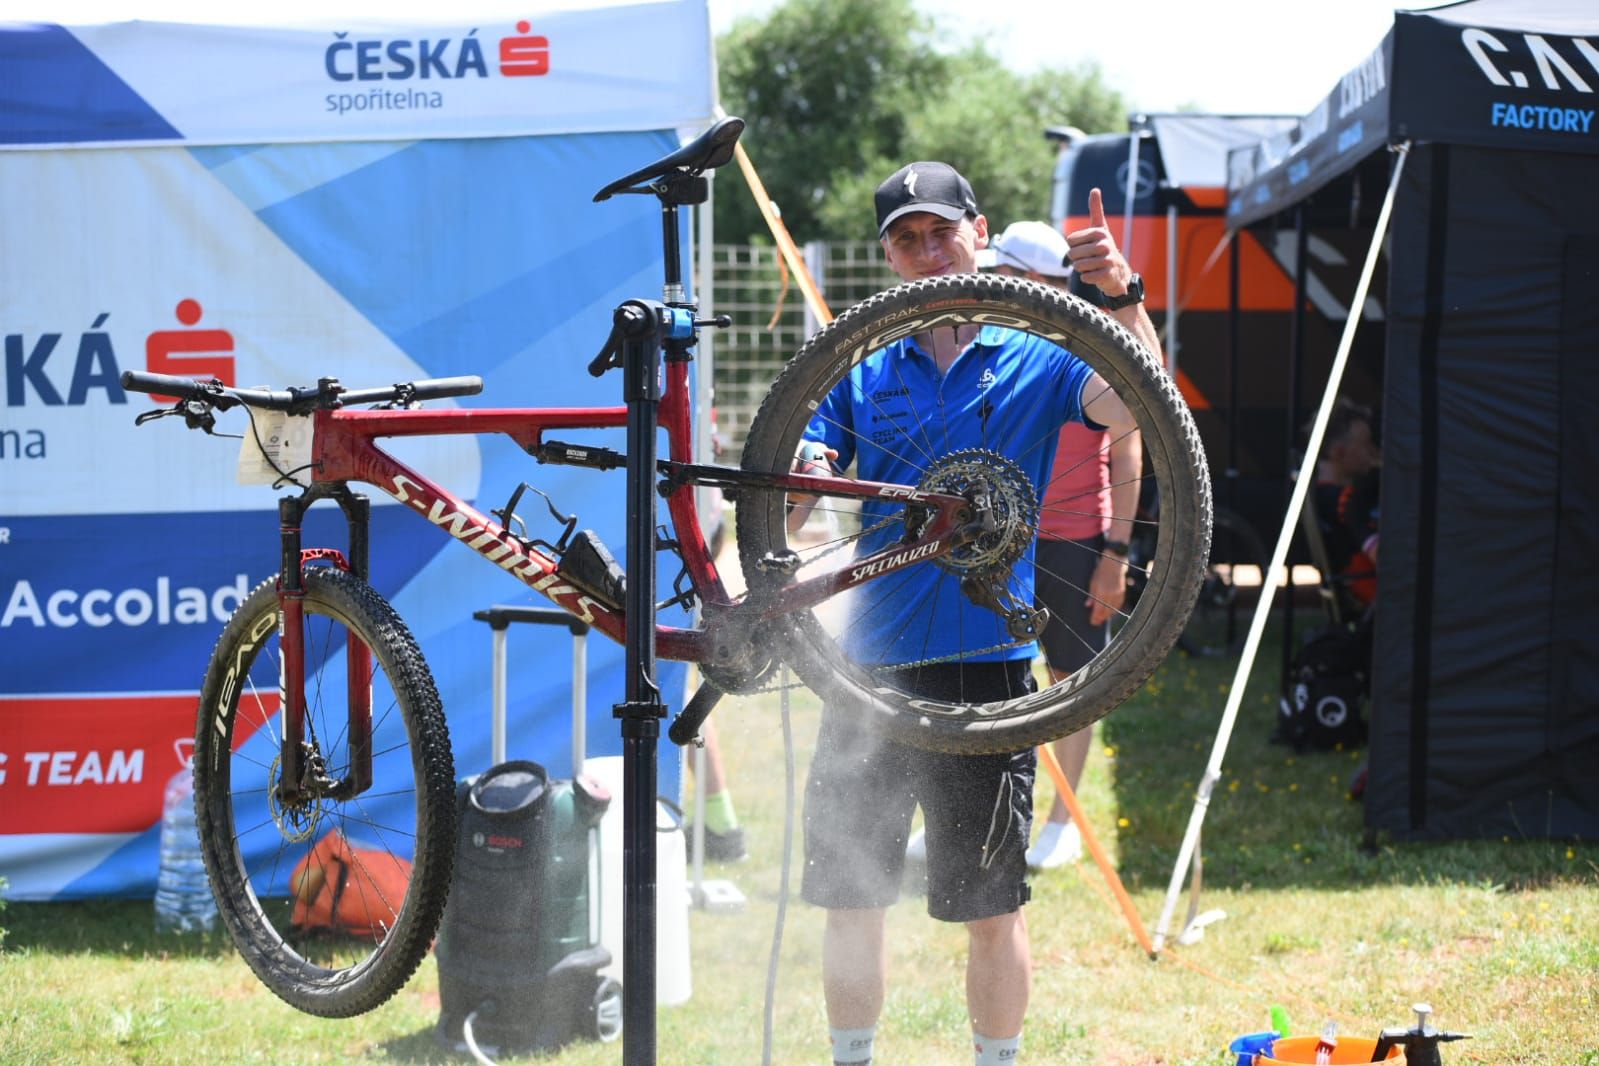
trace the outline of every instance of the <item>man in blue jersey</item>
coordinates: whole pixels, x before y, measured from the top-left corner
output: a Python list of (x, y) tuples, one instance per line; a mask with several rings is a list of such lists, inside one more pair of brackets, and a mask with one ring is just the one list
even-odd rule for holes
[[(826, 707), (806, 788), (804, 899), (828, 909), (823, 948), (824, 989), (835, 1063), (870, 1063), (877, 1021), (886, 995), (886, 909), (898, 896), (912, 815), (920, 804), (926, 824), (929, 914), (966, 925), (969, 937), (966, 985), (977, 1064), (1015, 1063), (1031, 984), (1030, 949), (1021, 906), (1027, 899), (1025, 855), (1031, 826), (1034, 752), (956, 757), (909, 748), (878, 737), (858, 710)], [(1065, 350), (1028, 335), (993, 326), (962, 326), (906, 338), (868, 356), (832, 391), (807, 428), (801, 468), (817, 472), (819, 450), (839, 472), (853, 465), (858, 478), (916, 484), (941, 455), (982, 448), (1018, 465), (1039, 490), (1048, 482), (1060, 425), (1073, 419), (1118, 435), (1135, 428), (1125, 407), (1088, 366)], [(1037, 646), (1010, 637), (1000, 614), (971, 601), (957, 575), (931, 563), (861, 586), (845, 639), (857, 661), (909, 667), (895, 671), (895, 685), (930, 697), (977, 702), (1020, 695), (1034, 688), (1030, 665)], [(987, 243), (987, 225), (968, 182), (948, 164), (918, 161), (896, 171), (876, 192), (880, 239), (891, 268), (906, 281), (976, 271), (976, 253)], [(1113, 303), (1135, 304), (1141, 289), (1104, 227), (1074, 244), (1073, 263)], [(868, 504), (863, 510), (860, 554), (876, 551), (903, 531)], [(1016, 604), (1032, 604), (1030, 554), (1013, 565), (1005, 592)], [(801, 502), (790, 515), (791, 529), (803, 521), (809, 504)]]

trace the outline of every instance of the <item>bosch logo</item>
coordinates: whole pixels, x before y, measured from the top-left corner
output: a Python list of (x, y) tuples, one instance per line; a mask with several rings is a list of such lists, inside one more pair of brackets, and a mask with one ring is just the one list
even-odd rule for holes
[(472, 841), (474, 847), (493, 850), (520, 849), (524, 846), (524, 842), (521, 838), (492, 834), (486, 834), (480, 831), (473, 834)]

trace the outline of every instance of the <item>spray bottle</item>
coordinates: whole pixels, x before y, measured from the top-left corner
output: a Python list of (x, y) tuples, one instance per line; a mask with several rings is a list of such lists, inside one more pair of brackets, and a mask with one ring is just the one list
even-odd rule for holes
[(1438, 1044), (1446, 1042), (1469, 1038), (1469, 1034), (1442, 1032), (1432, 1028), (1429, 1023), (1432, 1008), (1426, 1003), (1416, 1003), (1412, 1008), (1416, 1015), (1416, 1026), (1409, 1030), (1395, 1028), (1382, 1030), (1372, 1058), (1377, 1062), (1382, 1062), (1396, 1045), (1404, 1046), (1406, 1062), (1410, 1066), (1443, 1066)]

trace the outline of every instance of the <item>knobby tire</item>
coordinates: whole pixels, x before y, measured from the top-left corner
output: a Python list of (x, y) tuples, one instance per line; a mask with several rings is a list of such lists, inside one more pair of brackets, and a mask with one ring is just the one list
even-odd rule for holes
[[(346, 660), (343, 651), (352, 632), (371, 649), (374, 786), (343, 801), (325, 796), (291, 817), (268, 801), (282, 731), (278, 702), (279, 612), (275, 577), (257, 586), (232, 616), (217, 645), (203, 685), (196, 731), (195, 798), (202, 852), (225, 927), (250, 968), (275, 994), (302, 1011), (325, 1017), (348, 1017), (374, 1009), (403, 987), (430, 948), (442, 914), (453, 864), (455, 812), (453, 763), (443, 709), (432, 678), (413, 636), (388, 603), (363, 581), (342, 569), (314, 568), (305, 573), (307, 741), (312, 742), (336, 779), (344, 770)], [(347, 880), (380, 932), (339, 935), (294, 926), (291, 872), (319, 841), (333, 832), (398, 870), (390, 856), (412, 863), (402, 898)], [(320, 869), (321, 857), (312, 859), (298, 887), (308, 892), (313, 878), (339, 877), (339, 869)]]

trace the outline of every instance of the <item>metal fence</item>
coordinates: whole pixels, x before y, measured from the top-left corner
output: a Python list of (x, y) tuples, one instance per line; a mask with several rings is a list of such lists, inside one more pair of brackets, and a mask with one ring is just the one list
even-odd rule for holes
[[(808, 314), (800, 285), (784, 271), (775, 247), (715, 244), (712, 250), (714, 281), (712, 305), (701, 310), (732, 316), (733, 327), (717, 332), (714, 344), (714, 383), (719, 432), (724, 449), (723, 460), (737, 462), (750, 422), (778, 373), (808, 337), (821, 325)], [(885, 263), (880, 245), (874, 241), (855, 242), (813, 242), (803, 247), (807, 266), (834, 315), (898, 281)]]

